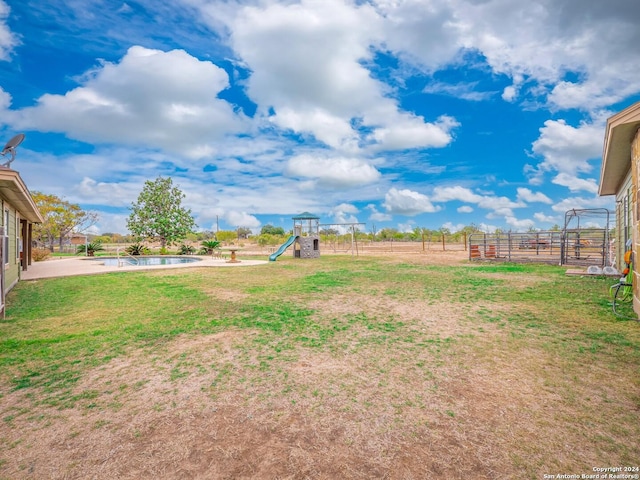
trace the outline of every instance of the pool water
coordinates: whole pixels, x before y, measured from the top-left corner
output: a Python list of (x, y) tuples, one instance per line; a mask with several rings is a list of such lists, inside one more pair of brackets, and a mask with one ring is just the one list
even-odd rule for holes
[(103, 263), (106, 266), (116, 266), (120, 265), (127, 266), (153, 266), (170, 265), (192, 263), (201, 261), (200, 258), (182, 256), (178, 257), (167, 256), (155, 257), (135, 257), (135, 261), (132, 257), (121, 256), (119, 259), (114, 257), (100, 258), (95, 259)]

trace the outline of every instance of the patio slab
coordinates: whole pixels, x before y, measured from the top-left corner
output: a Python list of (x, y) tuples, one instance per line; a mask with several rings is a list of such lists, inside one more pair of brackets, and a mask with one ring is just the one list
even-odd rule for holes
[(101, 257), (88, 258), (84, 257), (56, 257), (40, 262), (33, 262), (26, 271), (21, 271), (21, 280), (25, 281), (46, 278), (50, 278), (79, 275), (103, 274), (113, 272), (153, 270), (163, 269), (217, 267), (229, 267), (233, 268), (269, 264), (267, 260), (254, 260), (242, 258), (236, 263), (229, 263), (224, 259), (214, 258), (207, 256), (191, 256), (201, 259), (201, 261), (190, 263), (184, 263), (171, 265), (139, 266), (132, 265), (124, 266), (108, 266), (99, 261)]

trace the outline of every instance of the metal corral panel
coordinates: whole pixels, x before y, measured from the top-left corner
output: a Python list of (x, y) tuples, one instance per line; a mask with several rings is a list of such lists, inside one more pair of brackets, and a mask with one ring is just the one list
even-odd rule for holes
[(569, 232), (548, 231), (528, 233), (484, 234), (472, 234), (469, 238), (469, 260), (487, 260), (494, 261), (547, 263), (561, 265), (605, 266), (608, 250), (606, 230), (602, 229), (590, 229), (578, 231)]

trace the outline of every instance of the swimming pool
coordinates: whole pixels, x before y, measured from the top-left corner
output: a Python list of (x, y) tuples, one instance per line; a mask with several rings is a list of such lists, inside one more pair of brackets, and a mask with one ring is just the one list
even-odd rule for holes
[(106, 266), (153, 266), (170, 265), (194, 263), (203, 260), (199, 258), (183, 256), (161, 256), (157, 257), (153, 256), (136, 256), (135, 258), (128, 256), (120, 256), (119, 258), (115, 257), (96, 258), (95, 260), (99, 261)]

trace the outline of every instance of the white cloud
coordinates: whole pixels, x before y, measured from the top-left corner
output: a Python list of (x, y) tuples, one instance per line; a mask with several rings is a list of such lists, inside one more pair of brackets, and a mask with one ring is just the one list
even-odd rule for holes
[(466, 205), (460, 207), (458, 207), (457, 210), (460, 213), (471, 213), (475, 210), (470, 206)]
[(548, 223), (557, 224), (561, 221), (560, 217), (554, 216), (549, 216), (542, 212), (538, 212), (533, 214), (534, 218), (534, 219), (540, 222)]
[(373, 222), (387, 222), (392, 220), (392, 215), (387, 214), (380, 212), (375, 212), (370, 215), (369, 219)]
[(410, 216), (417, 215), (421, 213), (429, 213), (438, 211), (440, 208), (433, 205), (427, 196), (417, 192), (406, 189), (399, 190), (395, 188), (391, 188), (385, 196), (384, 206), (390, 213)]
[(473, 193), (470, 189), (461, 186), (443, 187), (434, 187), (432, 199), (436, 202), (446, 202), (454, 200), (470, 203), (479, 203), (483, 200), (483, 196)]
[(478, 229), (483, 232), (486, 233), (493, 233), (499, 229), (499, 227), (495, 225), (481, 223), (479, 224), (478, 225)]
[(433, 123), (426, 122), (423, 118), (400, 110), (396, 101), (389, 94), (389, 87), (374, 78), (365, 65), (373, 59), (373, 45), (380, 45), (385, 41), (383, 25), (387, 20), (379, 14), (373, 6), (365, 3), (358, 5), (339, 0), (303, 0), (294, 4), (267, 3), (240, 8), (232, 20), (226, 19), (232, 32), (231, 42), (236, 51), (253, 73), (247, 82), (248, 93), (266, 116), (272, 108), (271, 121), (280, 127), (300, 133), (310, 133), (317, 139), (334, 148), (347, 152), (355, 152), (361, 144), (375, 142), (372, 148), (386, 150), (444, 146), (451, 142), (450, 130), (458, 124), (449, 117), (442, 117)]
[(19, 43), (18, 39), (10, 29), (6, 22), (10, 12), (10, 7), (2, 0), (0, 0), (0, 60), (8, 61), (13, 50)]
[[(640, 62), (640, 53), (636, 47), (639, 37), (637, 28), (638, 13), (632, 1), (617, 2), (615, 8), (607, 8), (601, 2), (581, 2), (577, 0), (560, 0), (552, 2), (534, 2), (522, 3), (505, 0), (483, 2), (466, 2), (463, 10), (456, 1), (461, 16), (459, 24), (467, 46), (478, 48), (496, 73), (505, 73), (518, 81), (518, 77), (528, 78), (528, 88), (559, 84), (549, 95), (549, 102), (561, 108), (574, 108), (595, 109), (625, 97), (629, 90), (638, 91), (640, 82), (631, 69)], [(566, 72), (576, 72), (580, 75), (571, 83), (564, 79)], [(529, 80), (535, 80), (539, 85), (533, 84)]]
[(119, 233), (123, 234), (128, 232), (126, 224), (127, 225), (128, 214), (115, 214), (100, 212), (97, 224), (95, 225), (97, 234), (106, 233)]
[(248, 213), (232, 210), (227, 212), (224, 216), (224, 218), (228, 224), (233, 225), (239, 227), (253, 229), (260, 227), (261, 223), (256, 217)]
[(560, 173), (552, 179), (552, 183), (567, 187), (571, 192), (584, 191), (592, 193), (598, 193), (598, 186), (596, 180), (591, 178), (587, 179), (581, 179), (567, 173)]
[(431, 71), (451, 61), (456, 55), (462, 46), (455, 12), (450, 3), (445, 1), (434, 1), (427, 3), (420, 0), (376, 0), (375, 4), (384, 16), (385, 20), (383, 27), (387, 48), (400, 54), (405, 61), (419, 65), (427, 71)]
[(606, 208), (612, 211), (614, 210), (614, 200), (609, 197), (599, 197), (595, 196), (590, 198), (578, 197), (569, 197), (552, 206), (553, 211), (563, 214), (572, 209), (583, 209)]
[(373, 136), (379, 145), (374, 148), (388, 150), (398, 150), (422, 147), (443, 147), (450, 143), (452, 139), (450, 131), (460, 124), (454, 119), (447, 116), (440, 117), (436, 123), (429, 124), (424, 122), (422, 118), (411, 115), (397, 115), (387, 126), (379, 128), (374, 131)]
[(276, 114), (269, 119), (281, 128), (292, 130), (296, 132), (313, 132), (315, 138), (336, 149), (349, 152), (356, 152), (359, 148), (359, 137), (353, 130), (349, 120), (333, 114), (321, 108), (313, 108), (303, 112), (289, 107), (285, 107), (278, 110)]
[(433, 191), (432, 201), (437, 202), (445, 202), (457, 200), (462, 202), (476, 204), (478, 207), (494, 211), (490, 214), (494, 216), (513, 216), (512, 208), (520, 208), (526, 206), (521, 202), (515, 202), (504, 196), (499, 197), (492, 195), (480, 195), (475, 193), (466, 187), (458, 186), (450, 187), (435, 187)]
[(466, 226), (463, 224), (454, 224), (451, 222), (447, 222), (442, 225), (442, 227), (448, 229), (451, 233), (455, 233), (462, 230)]
[(15, 112), (16, 124), (22, 128), (65, 133), (69, 137), (89, 142), (114, 142), (160, 148), (194, 158), (209, 157), (216, 151), (216, 142), (227, 134), (238, 132), (245, 128), (243, 117), (234, 112), (230, 104), (217, 98), (217, 94), (229, 85), (226, 72), (212, 63), (198, 60), (180, 49), (166, 52), (136, 46), (131, 48), (118, 64), (104, 63), (81, 79), (82, 85), (62, 95), (46, 94), (38, 99), (38, 105)]
[(549, 197), (541, 192), (533, 192), (529, 189), (525, 188), (517, 188), (517, 196), (518, 200), (526, 202), (538, 202), (550, 204), (554, 202)]
[(410, 220), (406, 222), (408, 223), (399, 223), (397, 228), (400, 233), (412, 233), (415, 227), (415, 222), (414, 222)]
[(508, 102), (512, 102), (516, 99), (517, 95), (517, 89), (513, 86), (509, 86), (504, 88), (502, 95), (503, 100), (507, 101)]
[(100, 182), (85, 176), (77, 187), (76, 194), (84, 200), (82, 202), (115, 206), (130, 206), (132, 202), (137, 196), (142, 188), (139, 184), (108, 182)]
[(373, 183), (379, 180), (381, 175), (377, 169), (361, 159), (357, 158), (336, 157), (332, 158), (315, 156), (308, 154), (303, 154), (291, 158), (287, 163), (286, 172), (289, 176), (309, 178), (317, 180), (321, 185), (338, 188), (339, 187), (351, 187)]
[[(356, 223), (360, 223), (356, 215), (355, 214), (359, 213), (359, 209), (351, 204), (344, 203), (337, 206), (332, 209), (331, 214), (334, 220), (337, 224)], [(343, 233), (347, 233), (350, 229), (342, 227), (338, 229)]]
[(496, 92), (490, 91), (483, 91), (479, 90), (478, 83), (480, 82), (476, 82), (449, 84), (437, 81), (433, 81), (426, 86), (423, 90), (424, 93), (437, 94), (445, 95), (471, 101), (478, 101), (487, 100), (496, 94)]
[(535, 223), (533, 220), (529, 219), (520, 220), (512, 216), (505, 216), (505, 220), (508, 225), (514, 228), (519, 231), (527, 230), (535, 225)]
[(355, 206), (351, 204), (345, 203), (343, 203), (333, 208), (332, 211), (335, 213), (339, 212), (345, 214), (354, 214), (359, 213), (359, 209)]
[[(503, 100), (510, 102), (531, 93), (560, 108), (596, 109), (612, 103), (640, 90), (640, 81), (634, 71), (634, 66), (640, 63), (640, 52), (636, 47), (639, 42), (637, 5), (632, 1), (621, 0), (608, 8), (601, 2), (584, 2), (577, 0), (538, 1), (525, 3), (508, 0), (475, 1), (453, 0), (434, 0), (427, 4), (420, 0), (376, 0), (375, 4), (384, 16), (385, 46), (410, 64), (429, 72), (456, 61), (461, 48), (480, 52), (494, 73), (508, 75), (514, 83), (503, 90)], [(576, 74), (572, 82), (566, 79), (567, 71)]]
[(585, 123), (581, 123), (579, 127), (572, 127), (563, 120), (547, 120), (540, 130), (540, 136), (533, 144), (533, 152), (543, 157), (544, 161), (540, 165), (541, 170), (557, 172), (574, 175), (578, 173), (591, 171), (592, 167), (587, 161), (600, 157), (602, 150), (602, 142), (603, 130), (602, 125), (597, 125)]
[(385, 213), (379, 212), (374, 204), (370, 204), (365, 207), (372, 212), (369, 217), (369, 221), (376, 222), (384, 222), (391, 221), (393, 217), (390, 215)]

